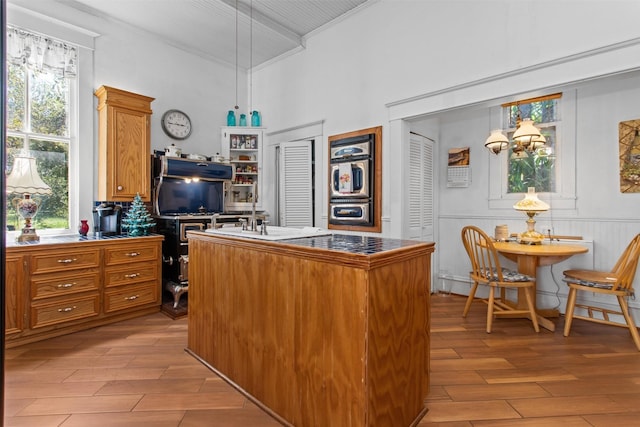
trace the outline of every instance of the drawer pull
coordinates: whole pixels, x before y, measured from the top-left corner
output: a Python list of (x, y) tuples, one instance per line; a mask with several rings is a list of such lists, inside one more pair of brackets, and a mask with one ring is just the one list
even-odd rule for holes
[(58, 284), (57, 287), (59, 289), (65, 289), (73, 287), (76, 283), (66, 283), (64, 284)]
[(74, 258), (72, 259), (60, 259), (56, 262), (66, 264), (71, 263), (76, 261), (78, 260)]
[(138, 252), (133, 252), (129, 253), (124, 254), (129, 257), (135, 257), (140, 255), (140, 253)]
[(71, 312), (77, 308), (76, 306), (72, 306), (74, 307), (70, 307), (62, 308), (58, 309), (58, 312), (65, 313)]
[(130, 300), (129, 301), (135, 300), (139, 298), (139, 295), (134, 295), (132, 296), (123, 298), (126, 300)]
[(125, 274), (124, 277), (127, 278), (135, 278), (140, 276), (140, 273), (133, 273), (131, 274)]

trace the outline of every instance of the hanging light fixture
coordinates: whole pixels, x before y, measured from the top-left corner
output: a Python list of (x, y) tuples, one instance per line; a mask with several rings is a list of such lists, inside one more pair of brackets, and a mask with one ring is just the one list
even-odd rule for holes
[[(528, 157), (528, 152), (534, 152), (546, 145), (546, 139), (536, 127), (531, 119), (527, 118), (521, 120), (520, 109), (518, 108), (516, 120), (516, 130), (513, 135), (512, 158), (524, 158)], [(509, 139), (503, 134), (501, 130), (493, 130), (485, 143), (485, 147), (494, 154), (498, 155), (501, 151), (506, 150), (509, 146)]]

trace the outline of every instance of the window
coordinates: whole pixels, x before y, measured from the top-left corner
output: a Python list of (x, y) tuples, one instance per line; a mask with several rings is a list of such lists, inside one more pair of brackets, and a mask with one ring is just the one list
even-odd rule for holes
[[(77, 47), (54, 39), (15, 27), (7, 26), (7, 137), (6, 141), (7, 161), (7, 174), (11, 171), (15, 156), (26, 155), (35, 157), (38, 172), (43, 181), (52, 188), (51, 195), (33, 196), (40, 205), (34, 224), (38, 230), (49, 229), (63, 230), (70, 228), (70, 178), (69, 167), (73, 127), (74, 96), (76, 84)], [(22, 194), (8, 193), (7, 198), (6, 222), (9, 229), (22, 229), (22, 221), (12, 206), (14, 199), (22, 198)]]
[(489, 168), (489, 208), (494, 209), (504, 209), (511, 210), (514, 203), (520, 199), (528, 186), (535, 186), (538, 193), (546, 193), (547, 199), (551, 201), (555, 212), (564, 211), (568, 214), (575, 210), (576, 198), (576, 182), (575, 178), (576, 160), (576, 136), (575, 132), (576, 110), (576, 94), (575, 90), (564, 90), (562, 94), (549, 95), (496, 106), (490, 109), (491, 120), (495, 123), (501, 122), (508, 135), (512, 134), (515, 130), (518, 108), (521, 118), (532, 118), (547, 140), (547, 147), (544, 152), (535, 152), (529, 161), (516, 164), (512, 150), (499, 156), (491, 156)]
[(514, 152), (513, 147), (508, 150), (508, 162), (507, 193), (525, 193), (529, 187), (535, 187), (536, 192), (544, 192), (551, 193), (556, 191), (556, 152), (555, 148), (557, 143), (556, 130), (558, 120), (559, 102), (561, 94), (552, 95), (503, 105), (505, 120), (509, 128), (508, 132), (510, 141), (521, 119), (530, 118), (546, 139), (546, 146), (533, 152), (521, 151)]

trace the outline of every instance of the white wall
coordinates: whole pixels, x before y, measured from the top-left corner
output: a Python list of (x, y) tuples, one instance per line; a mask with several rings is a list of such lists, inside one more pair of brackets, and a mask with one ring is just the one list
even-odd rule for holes
[[(404, 210), (398, 207), (398, 172), (403, 169), (402, 158), (393, 152), (401, 148), (405, 131), (422, 127), (421, 117), (431, 121), (428, 127), (436, 141), (436, 157), (438, 226), (434, 271), (447, 270), (466, 278), (468, 262), (461, 246), (459, 232), (461, 225), (473, 222), (492, 232), (496, 223), (507, 223), (514, 232), (524, 227), (524, 219), (515, 212), (489, 210), (489, 154), (482, 145), (493, 125), (488, 108), (508, 99), (562, 91), (566, 87), (577, 90), (576, 156), (577, 209), (571, 213), (540, 215), (539, 225), (552, 228), (556, 234), (581, 235), (594, 241), (593, 257), (587, 260), (575, 259), (575, 264), (591, 264), (598, 268), (610, 268), (633, 235), (640, 232), (640, 194), (620, 194), (618, 180), (617, 122), (640, 117), (637, 75), (615, 80), (593, 80), (603, 76), (638, 69), (640, 28), (635, 22), (640, 10), (640, 1), (422, 1), (380, 0), (353, 16), (308, 39), (306, 49), (254, 72), (254, 100), (264, 114), (266, 126), (273, 130), (324, 119), (325, 145), (329, 135), (382, 124), (384, 152), (389, 158), (383, 160), (383, 234), (400, 238)], [(445, 175), (447, 149), (462, 146), (471, 146), (473, 184), (467, 189), (447, 189)], [(555, 297), (555, 286), (550, 285), (549, 296)], [(409, 127), (396, 123), (409, 118)], [(440, 127), (432, 125), (435, 117)]]
[[(93, 67), (94, 73), (80, 89), (80, 97), (90, 96), (102, 84), (156, 98), (151, 105), (153, 112), (151, 124), (151, 150), (162, 150), (173, 142), (182, 148), (184, 153), (194, 153), (212, 155), (220, 151), (221, 136), (220, 128), (226, 125), (226, 113), (236, 104), (235, 81), (235, 67), (202, 59), (192, 54), (177, 49), (136, 29), (102, 17), (93, 16), (67, 7), (60, 3), (48, 0), (8, 0), (8, 23), (12, 23), (12, 18), (25, 11), (37, 17), (65, 26), (73, 25), (96, 33)], [(162, 113), (173, 108), (186, 112), (192, 120), (193, 130), (189, 139), (177, 143), (165, 135), (160, 126)], [(97, 146), (97, 101), (94, 96), (93, 108), (80, 110), (81, 129), (80, 140), (81, 157), (86, 158), (82, 153), (91, 152), (95, 168), (98, 162), (94, 151)], [(96, 193), (97, 179), (90, 169), (89, 174), (83, 173), (75, 177), (80, 184), (81, 199), (78, 216), (84, 218), (91, 218), (92, 202)], [(247, 74), (244, 70), (239, 70), (239, 99), (241, 112), (246, 112), (247, 87), (245, 83)], [(88, 129), (83, 135), (82, 127)]]

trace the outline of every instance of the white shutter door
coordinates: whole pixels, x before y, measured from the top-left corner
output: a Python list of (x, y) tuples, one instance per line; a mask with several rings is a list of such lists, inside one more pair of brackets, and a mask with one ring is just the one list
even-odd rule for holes
[(434, 226), (433, 209), (433, 143), (428, 139), (419, 135), (411, 134), (409, 144), (409, 219), (409, 239), (428, 241), (433, 241)]
[(313, 225), (312, 184), (312, 168), (311, 141), (295, 141), (280, 144), (279, 197), (280, 226), (300, 227)]

